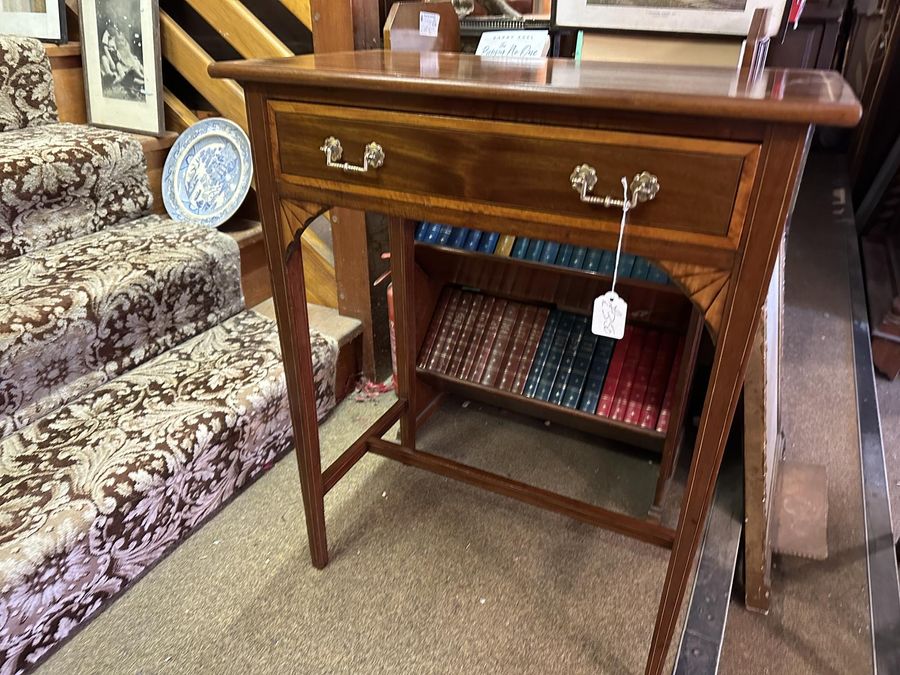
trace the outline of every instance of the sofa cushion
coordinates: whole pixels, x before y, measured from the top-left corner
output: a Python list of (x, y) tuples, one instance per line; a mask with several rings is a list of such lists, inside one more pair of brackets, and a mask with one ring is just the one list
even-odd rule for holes
[(49, 61), (42, 43), (37, 39), (4, 35), (0, 35), (0, 132), (53, 123), (58, 120), (52, 73)]
[(88, 234), (122, 221), (136, 218), (150, 209), (152, 201), (144, 153), (137, 137), (126, 133), (74, 124), (54, 124), (0, 133), (0, 260), (7, 259)]
[(243, 310), (238, 246), (232, 238), (208, 228), (176, 222), (153, 215), (0, 263), (0, 438), (78, 396)]

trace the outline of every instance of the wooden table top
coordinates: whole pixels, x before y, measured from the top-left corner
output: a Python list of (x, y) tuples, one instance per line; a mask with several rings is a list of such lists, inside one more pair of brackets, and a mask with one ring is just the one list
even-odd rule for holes
[(209, 69), (212, 76), (233, 78), (239, 81), (355, 90), (414, 94), (627, 111), (635, 111), (776, 122), (852, 126), (861, 118), (861, 107), (853, 91), (840, 74), (832, 71), (767, 69), (750, 85), (742, 84), (735, 69), (721, 68), (586, 62), (578, 63), (569, 59), (540, 59), (526, 60), (492, 59), (457, 53), (388, 52), (375, 50), (289, 57), (280, 59), (235, 61), (212, 64)]

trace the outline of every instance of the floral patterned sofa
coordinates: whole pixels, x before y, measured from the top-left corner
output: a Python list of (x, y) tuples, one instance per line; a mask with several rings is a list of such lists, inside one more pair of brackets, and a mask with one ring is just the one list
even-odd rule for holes
[[(225, 234), (148, 214), (152, 202), (141, 145), (131, 135), (58, 122), (50, 66), (40, 42), (0, 36), (0, 675), (10, 675), (28, 670), (289, 448), (290, 428), (276, 328), (272, 321), (243, 307), (238, 246)], [(312, 335), (317, 376), (317, 406), (322, 417), (333, 407), (337, 343), (316, 333)]]

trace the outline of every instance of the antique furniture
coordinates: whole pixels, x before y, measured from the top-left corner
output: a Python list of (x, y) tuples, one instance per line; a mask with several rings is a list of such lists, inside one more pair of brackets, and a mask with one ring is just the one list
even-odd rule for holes
[[(672, 549), (645, 672), (661, 673), (695, 557), (786, 220), (790, 215), (813, 124), (854, 125), (861, 107), (839, 74), (824, 72), (767, 71), (747, 85), (730, 69), (628, 66), (558, 60), (493, 61), (465, 55), (370, 51), (216, 64), (209, 69), (214, 76), (234, 78), (245, 86), (260, 203), (274, 285), (313, 565), (322, 569), (328, 562), (323, 496), (369, 451)], [(715, 355), (677, 528), (612, 512), (415, 449), (417, 416), (429, 403), (432, 389), (416, 368), (418, 314), (430, 314), (428, 290), (416, 284), (414, 218), (602, 248), (615, 247), (621, 211), (586, 202), (573, 189), (572, 170), (583, 163), (596, 168), (598, 181), (592, 195), (621, 197), (620, 178), (647, 170), (659, 178), (659, 196), (633, 209), (626, 233), (627, 249), (660, 265), (698, 308), (715, 343)], [(310, 220), (332, 205), (383, 212), (390, 215), (398, 365), (398, 402), (331, 465), (322, 471), (311, 373), (300, 237)], [(399, 419), (400, 444), (380, 438)]]

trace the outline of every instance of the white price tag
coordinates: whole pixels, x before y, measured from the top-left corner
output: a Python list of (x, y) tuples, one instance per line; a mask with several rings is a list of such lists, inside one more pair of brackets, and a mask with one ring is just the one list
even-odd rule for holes
[(624, 336), (627, 314), (627, 304), (615, 291), (610, 291), (595, 300), (592, 321), (592, 331), (594, 335), (620, 340)]
[(437, 13), (421, 11), (419, 18), (419, 30), (420, 36), (429, 37), (437, 37), (438, 33), (441, 16)]

